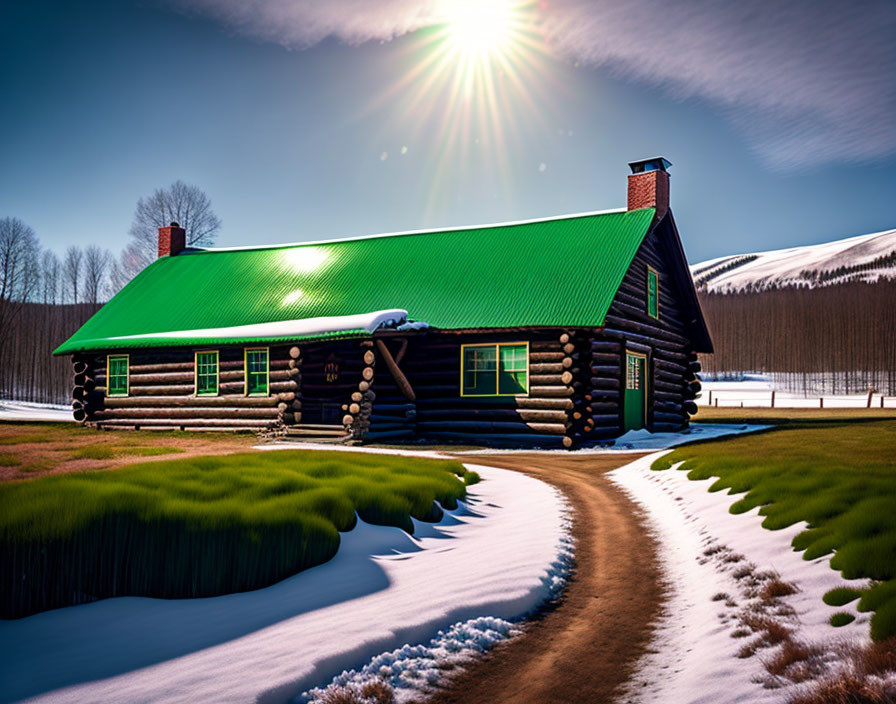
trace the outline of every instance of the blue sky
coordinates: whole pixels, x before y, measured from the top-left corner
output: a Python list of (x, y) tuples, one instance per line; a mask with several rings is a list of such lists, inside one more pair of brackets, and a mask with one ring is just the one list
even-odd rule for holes
[(661, 154), (672, 160), (672, 205), (691, 261), (731, 253), (818, 242), (896, 227), (896, 49), (896, 12), (892, 3), (859, 3), (843, 14), (836, 3), (793, 1), (783, 11), (771, 2), (729, 3), (638, 0), (615, 4), (567, 0), (526, 6), (526, 35), (536, 48), (507, 50), (508, 71), (494, 76), (494, 100), (482, 86), (456, 100), (449, 89), (458, 69), (449, 61), (439, 70), (427, 64), (444, 0), (333, 0), (317, 3), (298, 0), (181, 0), (85, 3), (34, 1), (3, 4), (0, 10), (0, 215), (23, 218), (53, 250), (96, 242), (117, 252), (124, 244), (137, 198), (179, 178), (204, 188), (223, 222), (219, 245), (271, 243), (521, 219), (624, 206), (627, 160)]

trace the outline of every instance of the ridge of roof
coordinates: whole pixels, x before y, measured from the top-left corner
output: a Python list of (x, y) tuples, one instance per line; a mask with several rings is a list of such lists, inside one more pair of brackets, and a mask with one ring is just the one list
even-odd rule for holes
[(316, 246), (384, 238), (430, 234), (463, 232), (516, 226), (563, 220), (623, 213), (628, 212), (626, 208), (616, 208), (597, 211), (591, 211), (486, 224), (405, 230), (393, 232), (351, 236), (340, 238), (325, 239), (276, 244), (224, 247), (203, 247), (189, 248), (182, 253), (191, 255), (207, 253), (249, 251), (281, 249), (308, 246)]

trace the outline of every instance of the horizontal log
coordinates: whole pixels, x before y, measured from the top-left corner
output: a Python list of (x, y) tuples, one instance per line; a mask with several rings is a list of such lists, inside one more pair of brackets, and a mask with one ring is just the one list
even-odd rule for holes
[(74, 375), (83, 374), (87, 372), (89, 368), (87, 362), (83, 361), (74, 361), (72, 365), (73, 373)]
[(536, 375), (539, 374), (561, 374), (564, 372), (565, 368), (561, 362), (552, 362), (550, 363), (538, 363), (530, 364), (529, 368), (530, 374)]
[(295, 399), (293, 393), (262, 397), (248, 397), (241, 395), (204, 396), (171, 396), (107, 397), (104, 401), (106, 408), (172, 407), (234, 407), (257, 408), (274, 407), (281, 402), (291, 402)]
[(620, 354), (621, 350), (621, 346), (619, 342), (615, 341), (598, 339), (600, 340), (592, 340), (591, 346), (592, 353), (611, 353)]
[(298, 346), (294, 346), (289, 349), (288, 353), (290, 358), (294, 359), (298, 359), (301, 355), (301, 351)]
[(391, 440), (413, 436), (415, 432), (411, 429), (395, 429), (379, 431), (371, 429), (364, 434), (362, 438), (365, 442), (377, 442)]
[(177, 419), (155, 418), (113, 419), (98, 421), (97, 426), (109, 427), (126, 426), (140, 427), (144, 426), (176, 428), (189, 426), (194, 427), (214, 427), (267, 428), (275, 426), (278, 422), (277, 420), (243, 419)]
[(569, 410), (573, 409), (574, 405), (573, 401), (568, 398), (551, 398), (549, 397), (535, 398), (531, 397), (516, 397), (516, 406), (520, 409), (542, 409)]
[(608, 427), (618, 427), (619, 423), (619, 413), (614, 413), (612, 414), (601, 414), (593, 415), (590, 417), (595, 426), (607, 428)]
[(686, 401), (682, 406), (682, 410), (686, 413), (690, 415), (694, 415), (698, 412), (698, 408), (696, 404), (692, 401)]
[(529, 345), (531, 351), (543, 352), (558, 351), (562, 349), (562, 344), (557, 341), (532, 341)]
[(561, 351), (554, 352), (530, 352), (529, 358), (531, 363), (552, 362), (562, 362), (566, 355)]
[(610, 366), (606, 365), (591, 365), (590, 370), (592, 376), (607, 377), (618, 378), (621, 374), (622, 370), (620, 365), (614, 365)]
[(568, 386), (535, 386), (530, 389), (530, 397), (567, 397), (573, 394), (573, 389)]
[(529, 378), (530, 387), (539, 386), (544, 386), (563, 385), (569, 382), (564, 381), (561, 374), (532, 374)]
[(566, 425), (557, 423), (527, 423), (492, 421), (437, 421), (431, 422), (418, 420), (416, 426), (419, 432), (461, 431), (491, 433), (502, 432), (519, 434), (524, 433), (528, 430), (547, 435), (563, 435), (566, 431)]
[(679, 413), (671, 413), (660, 411), (654, 411), (654, 422), (668, 422), (673, 423), (677, 422), (682, 423), (686, 420), (685, 414)]
[(231, 419), (242, 418), (261, 419), (275, 421), (281, 417), (282, 412), (275, 406), (270, 408), (232, 407), (188, 407), (166, 408), (151, 407), (145, 408), (114, 408), (96, 412), (96, 417), (103, 419), (113, 419), (124, 418), (128, 419), (159, 418), (181, 419), (188, 418)]

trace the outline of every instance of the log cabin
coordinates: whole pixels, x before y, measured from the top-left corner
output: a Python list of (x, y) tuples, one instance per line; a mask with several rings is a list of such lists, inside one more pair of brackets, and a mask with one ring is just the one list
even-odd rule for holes
[(630, 163), (626, 209), (471, 228), (413, 232), (278, 246), (200, 249), (185, 247), (185, 231), (175, 223), (159, 229), (158, 257), (54, 352), (73, 357), (73, 414), (77, 421), (103, 428), (251, 431), (345, 442), (428, 442), (571, 449), (610, 441), (630, 430), (677, 431), (687, 427), (700, 387), (696, 354), (713, 351), (669, 203), (669, 161), (655, 158)]

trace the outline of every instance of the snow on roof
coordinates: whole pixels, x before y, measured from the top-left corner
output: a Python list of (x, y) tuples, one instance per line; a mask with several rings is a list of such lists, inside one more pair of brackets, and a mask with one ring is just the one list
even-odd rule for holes
[[(407, 311), (399, 309), (390, 309), (355, 315), (333, 316), (288, 320), (226, 327), (195, 329), (113, 337), (109, 339), (121, 341), (151, 339), (194, 340), (213, 339), (217, 340), (224, 339), (242, 340), (249, 339), (323, 336), (335, 333), (360, 331), (369, 332), (388, 327), (400, 327), (404, 330), (407, 323)], [(416, 323), (417, 327), (409, 329), (417, 329), (421, 326), (425, 327), (426, 323)]]

